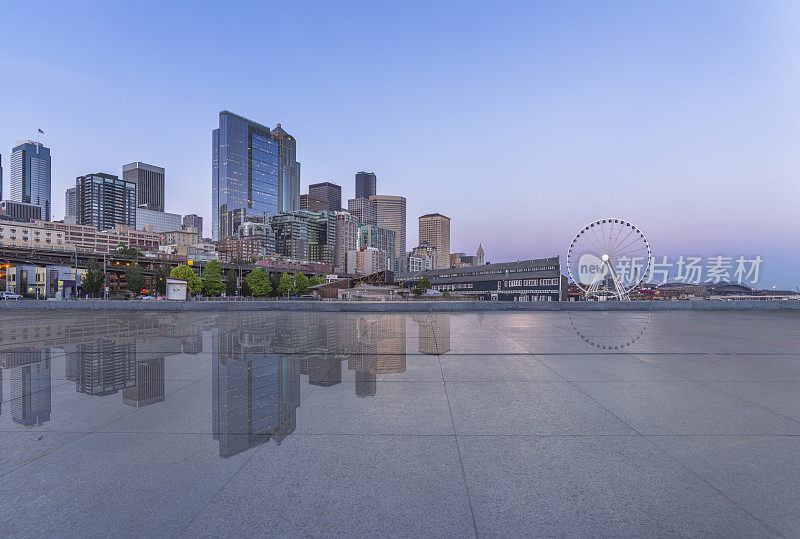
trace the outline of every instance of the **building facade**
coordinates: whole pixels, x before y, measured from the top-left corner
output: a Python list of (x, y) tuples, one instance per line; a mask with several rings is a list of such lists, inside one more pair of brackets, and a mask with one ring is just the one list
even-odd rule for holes
[(419, 244), (426, 242), (436, 247), (437, 257), (436, 269), (445, 269), (450, 267), (450, 219), (442, 214), (436, 213), (423, 215), (419, 219)]
[(383, 263), (383, 269), (395, 270), (395, 259), (392, 254), (396, 252), (396, 234), (394, 231), (385, 229), (372, 225), (363, 225), (358, 228), (358, 238), (357, 249), (372, 248), (381, 250), (387, 254), (388, 260)]
[(384, 229), (394, 231), (396, 235), (396, 246), (395, 253), (389, 255), (399, 260), (404, 258), (406, 253), (406, 198), (401, 196), (381, 195), (373, 195), (369, 198), (375, 205), (377, 226)]
[(93, 226), (100, 231), (111, 229), (118, 225), (136, 228), (136, 184), (106, 173), (94, 173), (76, 178), (77, 224)]
[(34, 204), (42, 207), (42, 215), (44, 219), (49, 221), (51, 217), (51, 158), (50, 149), (38, 142), (30, 141), (19, 141), (12, 151), (10, 184), (12, 201)]
[(299, 210), (311, 210), (315, 211), (328, 210), (328, 204), (326, 201), (311, 197), (311, 195), (307, 194), (302, 194), (299, 198)]
[(194, 227), (201, 238), (203, 237), (203, 218), (195, 214), (188, 214), (183, 217), (182, 224), (182, 228)]
[(136, 227), (140, 230), (146, 230), (160, 234), (163, 232), (172, 231), (180, 229), (182, 222), (181, 215), (172, 213), (147, 209), (143, 207), (137, 207), (135, 211), (136, 215)]
[(445, 292), (463, 294), (487, 300), (514, 301), (554, 301), (565, 300), (567, 295), (567, 278), (561, 274), (559, 257), (457, 268), (440, 269), (414, 274), (408, 273), (394, 276), (396, 280), (402, 282), (412, 282), (418, 280), (425, 275), (429, 280), (433, 289)]
[(38, 205), (26, 203), (10, 201), (2, 201), (0, 204), (0, 219), (10, 220), (23, 222), (27, 222), (42, 218), (42, 207)]
[(330, 182), (320, 182), (322, 183), (311, 184), (309, 187), (309, 198), (325, 202), (327, 206), (325, 209), (332, 211), (341, 211), (341, 186)]
[(336, 244), (334, 252), (334, 271), (338, 273), (342, 273), (346, 272), (346, 255), (348, 251), (357, 249), (357, 238), (358, 224), (355, 217), (351, 213), (342, 211), (334, 214), (336, 230)]
[(371, 200), (367, 198), (358, 198), (348, 200), (348, 212), (354, 216), (358, 224), (371, 225), (377, 225), (377, 217), (375, 203)]
[(136, 184), (137, 197), (136, 206), (141, 208), (145, 208), (152, 211), (165, 212), (165, 172), (164, 168), (155, 166), (140, 162), (133, 162), (123, 166), (123, 180), (132, 182)]
[(369, 172), (361, 171), (355, 174), (355, 198), (367, 198), (377, 194), (376, 187), (376, 176), (374, 172)]
[(65, 197), (65, 220), (70, 220), (75, 223), (77, 222), (77, 187), (66, 188)]
[(268, 218), (283, 212), (290, 212), (298, 209), (300, 164), (296, 160), (296, 140), (281, 128), (280, 123), (274, 130), (227, 111), (219, 113), (219, 127), (212, 132), (212, 237), (216, 240), (234, 235), (240, 224), (247, 221), (249, 217)]

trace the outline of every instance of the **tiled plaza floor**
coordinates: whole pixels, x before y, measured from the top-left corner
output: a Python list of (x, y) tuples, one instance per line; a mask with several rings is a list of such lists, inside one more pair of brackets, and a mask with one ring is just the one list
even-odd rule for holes
[(5, 313), (0, 320), (0, 536), (482, 536), (553, 535), (722, 536), (800, 536), (800, 312), (488, 312), (484, 314), (236, 313), (98, 314)]

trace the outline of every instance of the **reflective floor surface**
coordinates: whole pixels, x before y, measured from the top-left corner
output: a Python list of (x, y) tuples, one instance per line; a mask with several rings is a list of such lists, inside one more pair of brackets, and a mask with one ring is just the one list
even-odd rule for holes
[(535, 313), (383, 314), (359, 313), (18, 313), (0, 313), (0, 536), (440, 536), (589, 535), (800, 535), (800, 312)]

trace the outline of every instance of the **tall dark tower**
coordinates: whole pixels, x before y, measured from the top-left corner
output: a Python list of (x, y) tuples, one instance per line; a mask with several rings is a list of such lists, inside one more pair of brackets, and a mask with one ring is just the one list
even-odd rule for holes
[(368, 198), (373, 195), (377, 195), (376, 188), (376, 176), (374, 172), (369, 172), (359, 171), (355, 177), (355, 198)]

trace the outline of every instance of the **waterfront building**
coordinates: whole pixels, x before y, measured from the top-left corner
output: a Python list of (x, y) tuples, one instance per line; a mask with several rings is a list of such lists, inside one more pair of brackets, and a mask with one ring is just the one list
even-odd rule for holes
[(392, 230), (383, 229), (373, 225), (363, 225), (358, 228), (358, 236), (357, 249), (370, 248), (375, 248), (383, 251), (387, 254), (388, 260), (382, 264), (384, 269), (395, 269), (395, 259), (393, 255), (396, 251), (396, 233)]
[(398, 260), (404, 258), (406, 251), (406, 198), (401, 196), (381, 195), (373, 195), (369, 198), (374, 202), (376, 210), (376, 224), (381, 228), (394, 231), (396, 235), (396, 245), (395, 252), (389, 255)]
[(182, 223), (182, 227), (185, 229), (191, 227), (195, 228), (198, 234), (202, 239), (203, 235), (203, 218), (195, 214), (188, 214), (183, 217)]
[(358, 224), (373, 225), (377, 225), (377, 217), (375, 203), (371, 200), (367, 198), (358, 198), (348, 200), (348, 212), (354, 216)]
[(0, 247), (8, 247), (21, 249), (44, 250), (71, 251), (75, 249), (75, 245), (68, 242), (64, 231), (53, 231), (42, 226), (43, 221), (38, 220), (31, 223), (17, 223), (12, 221), (0, 222)]
[(568, 290), (566, 277), (560, 274), (560, 259), (557, 257), (457, 268), (438, 269), (416, 274), (409, 273), (395, 274), (395, 280), (401, 282), (415, 282), (424, 276), (428, 278), (433, 289), (441, 291), (474, 296), (480, 299), (508, 301), (554, 301), (565, 300)]
[(291, 259), (313, 261), (332, 266), (336, 241), (336, 225), (332, 213), (327, 211), (300, 210), (295, 212), (285, 213), (269, 218), (275, 237), (275, 254)]
[(66, 188), (65, 197), (65, 221), (69, 220), (69, 221), (73, 223), (77, 223), (77, 187)]
[(367, 172), (361, 171), (355, 174), (355, 197), (367, 199), (377, 194), (376, 187), (376, 176), (374, 172)]
[(145, 209), (160, 212), (165, 212), (165, 172), (164, 168), (155, 166), (140, 162), (133, 162), (123, 166), (123, 180), (135, 183), (137, 195), (136, 206)]
[(336, 273), (342, 273), (346, 272), (346, 255), (348, 251), (357, 250), (357, 244), (358, 224), (355, 216), (348, 212), (341, 211), (334, 213), (334, 217), (336, 232), (333, 266)]
[(450, 265), (450, 219), (442, 214), (436, 213), (423, 215), (419, 219), (419, 244), (427, 242), (436, 248), (437, 258), (436, 269), (447, 269)]
[(76, 178), (77, 224), (93, 226), (99, 231), (111, 229), (118, 225), (136, 228), (136, 183), (123, 180), (114, 175), (102, 173), (93, 173)]
[(159, 234), (163, 232), (178, 230), (182, 224), (182, 219), (180, 214), (170, 213), (152, 210), (141, 207), (137, 207), (135, 211), (136, 215), (136, 227), (140, 230), (145, 230)]
[(298, 210), (300, 165), (296, 159), (296, 140), (278, 125), (272, 129), (227, 111), (220, 111), (219, 116), (219, 127), (212, 131), (212, 233), (215, 240), (233, 236), (239, 225), (251, 217), (268, 218), (283, 212)]
[(0, 204), (0, 219), (23, 222), (27, 222), (42, 218), (42, 207), (38, 205), (20, 202), (10, 201), (2, 201)]
[(432, 269), (431, 262), (429, 258), (420, 257), (416, 257), (410, 254), (406, 258), (405, 263), (402, 265), (402, 269), (404, 272), (415, 273), (426, 271)]
[(341, 186), (330, 182), (320, 182), (322, 183), (311, 184), (309, 187), (309, 198), (325, 202), (327, 206), (326, 208), (321, 208), (331, 211), (341, 211)]
[(137, 248), (141, 251), (157, 251), (160, 243), (160, 236), (151, 232), (139, 231), (119, 224), (110, 230), (99, 232), (92, 226), (36, 220), (29, 223), (0, 223), (0, 246), (27, 249), (66, 251), (96, 252), (101, 254), (113, 251), (120, 243)]
[(34, 204), (42, 206), (42, 217), (49, 221), (51, 217), (51, 158), (50, 149), (38, 142), (29, 141), (19, 141), (12, 151), (10, 184), (12, 201)]
[(264, 256), (275, 255), (275, 236), (270, 223), (246, 222), (240, 225), (237, 231), (237, 238), (243, 240), (248, 239), (252, 239), (260, 242), (263, 248)]
[(301, 194), (299, 200), (299, 210), (311, 210), (315, 211), (328, 210), (328, 204), (326, 201), (315, 198), (313, 198), (308, 194)]

